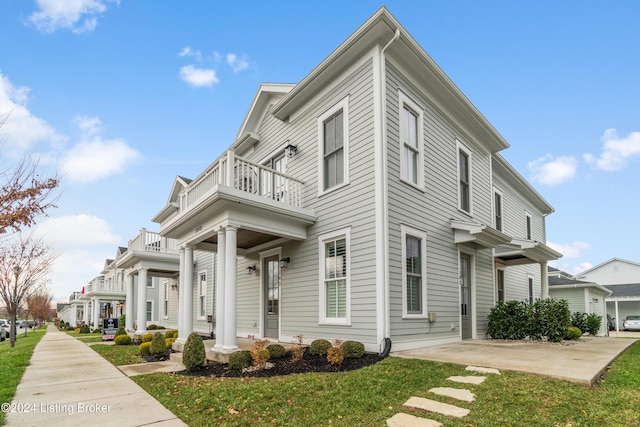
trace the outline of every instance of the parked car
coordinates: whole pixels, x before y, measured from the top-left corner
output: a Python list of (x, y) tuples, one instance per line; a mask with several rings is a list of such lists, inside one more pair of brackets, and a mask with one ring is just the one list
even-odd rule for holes
[(640, 331), (640, 315), (629, 315), (631, 316), (627, 316), (623, 322), (623, 328), (625, 331), (629, 330), (633, 330)]

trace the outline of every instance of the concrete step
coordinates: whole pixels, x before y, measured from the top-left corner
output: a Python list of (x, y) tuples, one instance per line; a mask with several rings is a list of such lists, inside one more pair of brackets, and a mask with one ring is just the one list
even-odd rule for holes
[(459, 383), (471, 384), (478, 385), (482, 383), (487, 378), (483, 376), (452, 376), (446, 379), (448, 379), (448, 380)]
[(171, 353), (170, 354), (170, 361), (182, 364), (183, 358), (183, 353), (173, 352)]
[(449, 416), (460, 418), (468, 415), (470, 411), (467, 409), (429, 399), (414, 396), (402, 405), (410, 408), (421, 409), (427, 411)]
[(387, 420), (387, 426), (390, 427), (443, 427), (443, 424), (437, 421), (425, 418), (419, 417), (404, 413), (397, 413), (392, 417)]
[(429, 390), (429, 392), (436, 394), (453, 398), (462, 401), (471, 402), (475, 401), (475, 395), (466, 389), (462, 389), (445, 387), (437, 387)]
[(465, 370), (479, 373), (492, 374), (501, 375), (499, 370), (498, 369), (482, 367), (472, 366), (467, 366)]

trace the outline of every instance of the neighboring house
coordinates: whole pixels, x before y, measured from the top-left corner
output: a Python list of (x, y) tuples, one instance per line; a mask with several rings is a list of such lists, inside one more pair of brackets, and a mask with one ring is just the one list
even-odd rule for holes
[(622, 321), (629, 315), (640, 315), (640, 263), (617, 258), (613, 258), (605, 262), (583, 272), (575, 276), (576, 279), (597, 282), (612, 291), (611, 295), (606, 298), (606, 304), (607, 312), (615, 321), (617, 331), (622, 327)]
[[(176, 178), (165, 206), (152, 220), (161, 226), (160, 236), (174, 240), (179, 248), (177, 325), (181, 344), (205, 315), (214, 316), (217, 342), (214, 351), (225, 355), (238, 349), (236, 337), (249, 335), (287, 342), (302, 334), (305, 343), (317, 338), (336, 338), (363, 341), (368, 351), (380, 351), (392, 343), (393, 351), (486, 337), (486, 316), (498, 300), (547, 297), (547, 262), (562, 256), (547, 246), (545, 219), (554, 209), (498, 153), (509, 145), (389, 12), (382, 7), (298, 84), (261, 84), (233, 144), (194, 179)], [(198, 257), (210, 260), (204, 270)]]
[(58, 310), (58, 318), (68, 323), (74, 327), (81, 324), (84, 314), (84, 302), (82, 299), (82, 292), (74, 292), (69, 296), (69, 301), (66, 305), (65, 303), (63, 308)]
[(602, 317), (601, 326), (599, 331), (599, 335), (603, 336), (608, 334), (605, 299), (611, 294), (611, 291), (605, 287), (596, 283), (583, 281), (574, 279), (566, 273), (551, 267), (549, 269), (549, 297), (560, 300), (563, 299), (567, 301), (571, 312), (581, 312), (589, 314), (596, 314)]
[(124, 313), (125, 296), (124, 285), (124, 275), (122, 270), (117, 268), (114, 259), (107, 259), (101, 274), (92, 280), (84, 287), (82, 295), (79, 299), (83, 301), (83, 316), (82, 320), (87, 324), (94, 328), (102, 326), (102, 319), (107, 318), (116, 318)]

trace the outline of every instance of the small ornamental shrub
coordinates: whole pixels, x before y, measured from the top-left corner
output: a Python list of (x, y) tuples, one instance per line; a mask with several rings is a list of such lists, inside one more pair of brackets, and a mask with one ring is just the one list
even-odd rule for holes
[(338, 339), (332, 340), (332, 347), (327, 349), (327, 359), (331, 365), (341, 365), (344, 359), (344, 354), (342, 346), (342, 341)]
[(270, 359), (276, 359), (284, 357), (286, 355), (286, 351), (284, 347), (282, 345), (278, 344), (272, 344), (267, 347), (270, 357)]
[(148, 325), (146, 329), (149, 330), (154, 330), (158, 329), (158, 326), (154, 324), (149, 324), (151, 325)]
[(150, 350), (151, 342), (144, 342), (138, 346), (138, 352), (141, 356), (145, 356), (150, 355)]
[(575, 340), (582, 336), (582, 331), (578, 328), (574, 326), (569, 326), (565, 334), (564, 339), (567, 340)]
[(125, 328), (123, 327), (119, 327), (115, 335), (115, 337), (122, 335), (126, 335), (127, 334)]
[(229, 357), (228, 367), (231, 369), (239, 370), (247, 368), (253, 364), (253, 359), (250, 350), (243, 350), (232, 353)]
[(74, 330), (76, 334), (79, 334), (81, 329), (82, 328), (78, 327)]
[(304, 354), (305, 348), (303, 344), (303, 334), (295, 336), (294, 335), (292, 351), (293, 361), (296, 362), (301, 360)]
[(171, 349), (172, 348), (172, 344), (175, 342), (176, 338), (165, 338), (165, 345), (167, 349)]
[(151, 355), (158, 355), (163, 354), (166, 350), (166, 345), (165, 341), (164, 336), (161, 332), (156, 332), (153, 336), (151, 343), (150, 350)]
[(257, 340), (253, 345), (250, 350), (251, 355), (253, 360), (253, 366), (264, 366), (269, 359), (270, 355), (269, 351), (267, 350), (267, 346), (270, 342), (267, 340)]
[(596, 315), (598, 314), (591, 314), (587, 315), (587, 328), (586, 330), (589, 334), (594, 336), (598, 334), (599, 331), (602, 324), (602, 316)]
[(144, 334), (141, 339), (142, 341), (142, 343), (149, 342), (153, 339), (153, 334), (151, 333), (146, 333), (148, 334)]
[(131, 345), (132, 341), (131, 337), (125, 334), (126, 335), (117, 335), (114, 340), (114, 344), (117, 345)]
[(187, 370), (194, 370), (202, 366), (206, 359), (206, 354), (204, 344), (201, 336), (197, 332), (192, 332), (187, 339), (183, 349), (183, 363)]
[(92, 333), (101, 333), (102, 331), (102, 327), (98, 327), (94, 329), (93, 329)]
[(86, 334), (84, 333), (90, 333), (90, 329), (88, 325), (86, 324), (82, 325), (82, 326), (80, 330), (80, 333)]
[(311, 344), (309, 348), (310, 355), (327, 356), (327, 350), (332, 347), (331, 343), (325, 339), (315, 339)]
[(571, 313), (571, 326), (573, 326), (579, 329), (584, 332), (588, 331), (588, 317), (586, 313), (582, 312), (573, 312), (575, 313)]
[(362, 358), (365, 352), (365, 348), (363, 344), (359, 342), (355, 341), (346, 341), (341, 345), (345, 359), (346, 358)]
[(178, 336), (178, 331), (173, 330), (169, 330), (165, 332), (165, 338), (177, 338)]

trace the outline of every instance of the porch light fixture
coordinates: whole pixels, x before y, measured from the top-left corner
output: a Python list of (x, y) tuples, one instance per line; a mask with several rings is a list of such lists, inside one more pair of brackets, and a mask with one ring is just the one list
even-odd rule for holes
[(250, 275), (255, 275), (256, 271), (256, 265), (251, 265), (253, 266), (248, 266), (246, 269), (246, 274), (252, 276)]
[(294, 157), (297, 152), (297, 147), (296, 145), (288, 144), (285, 148), (285, 153), (286, 157), (290, 158)]
[(177, 290), (178, 288), (178, 284), (174, 283), (171, 284), (171, 289), (173, 290)]
[(289, 265), (291, 260), (290, 261), (290, 257), (285, 257), (287, 258), (282, 258), (280, 261), (280, 267), (283, 268), (288, 268)]

